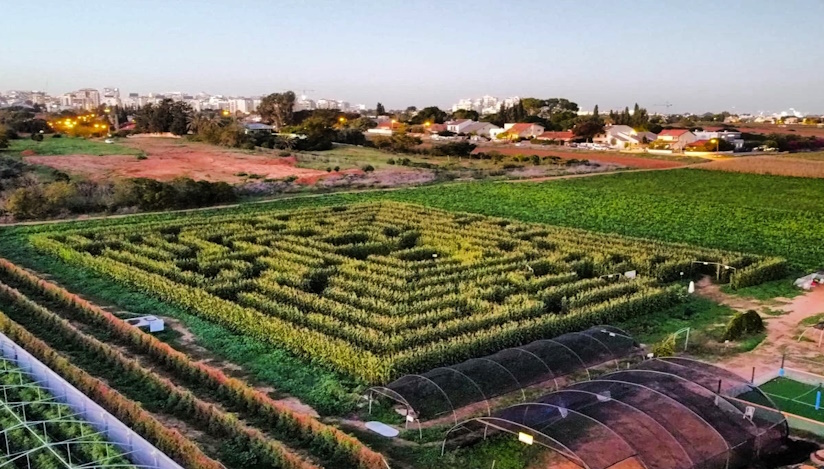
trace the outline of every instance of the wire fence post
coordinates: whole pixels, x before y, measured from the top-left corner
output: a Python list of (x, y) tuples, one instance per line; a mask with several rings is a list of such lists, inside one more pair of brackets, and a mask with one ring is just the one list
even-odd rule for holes
[(781, 365), (779, 371), (779, 377), (783, 377), (785, 374), (784, 366), (785, 364), (786, 351), (782, 353)]
[(756, 369), (754, 365), (752, 368), (751, 383), (752, 384), (754, 384), (755, 372)]

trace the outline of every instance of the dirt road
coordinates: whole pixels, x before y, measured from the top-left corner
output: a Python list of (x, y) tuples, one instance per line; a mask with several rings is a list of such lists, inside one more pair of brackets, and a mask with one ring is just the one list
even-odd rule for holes
[[(812, 371), (817, 367), (814, 363), (805, 363), (810, 359), (820, 359), (824, 349), (819, 350), (815, 341), (797, 341), (806, 326), (799, 325), (804, 319), (824, 312), (824, 287), (820, 287), (793, 299), (778, 299), (767, 302), (739, 297), (721, 292), (718, 285), (712, 283), (706, 278), (697, 284), (696, 292), (702, 296), (730, 307), (738, 311), (744, 311), (751, 309), (761, 312), (767, 307), (778, 315), (762, 315), (766, 323), (767, 336), (755, 349), (721, 361), (717, 364), (749, 379), (755, 366), (757, 375), (777, 367), (780, 363), (782, 355), (787, 354), (794, 367)], [(822, 372), (821, 367), (816, 372)]]

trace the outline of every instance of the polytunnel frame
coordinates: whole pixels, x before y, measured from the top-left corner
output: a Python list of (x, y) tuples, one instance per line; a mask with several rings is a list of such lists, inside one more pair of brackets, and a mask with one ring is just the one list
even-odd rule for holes
[[(633, 343), (637, 343), (634, 337), (624, 330), (618, 327), (610, 325), (595, 325), (583, 331), (566, 333), (551, 339), (540, 339), (521, 346), (509, 347), (483, 357), (469, 359), (454, 365), (437, 367), (425, 372), (428, 373), (439, 370), (448, 370), (454, 372), (467, 379), (479, 392), (486, 406), (487, 416), (491, 416), (492, 412), (489, 400), (512, 392), (521, 391), (522, 400), (526, 401), (525, 387), (514, 374), (502, 364), (488, 358), (510, 350), (528, 354), (537, 359), (547, 370), (552, 377), (556, 392), (559, 388), (557, 378), (559, 377), (545, 360), (523, 348), (533, 344), (547, 343), (562, 347), (578, 360), (582, 370), (586, 372), (587, 381), (592, 380), (590, 368), (610, 362), (614, 362), (616, 371), (620, 371), (620, 358), (603, 342), (587, 332), (599, 332), (627, 339)], [(459, 365), (475, 361), (483, 361), (493, 363), (495, 367), (503, 369), (512, 379), (517, 386), (510, 391), (492, 396), (487, 396), (477, 382), (466, 374), (454, 368)], [(465, 406), (479, 401), (474, 401), (456, 409), (447, 392), (431, 379), (422, 374), (413, 373), (404, 375), (384, 386), (373, 386), (367, 389), (368, 409), (370, 415), (375, 394), (381, 395), (406, 407), (406, 418), (405, 429), (410, 421), (417, 421), (421, 433), (419, 413), (409, 401), (399, 393), (391, 389), (391, 385), (407, 378), (415, 378), (420, 379), (434, 386), (445, 399), (450, 408), (454, 422), (458, 424), (457, 410)], [(566, 336), (581, 336), (596, 343), (605, 350), (611, 358), (588, 366), (579, 353), (569, 346), (555, 339)]]
[[(729, 468), (734, 450), (752, 440), (756, 454), (760, 454), (761, 448), (756, 444), (759, 437), (767, 432), (750, 419), (746, 419), (757, 431), (733, 446), (710, 421), (685, 404), (673, 397), (644, 384), (617, 379), (621, 373), (632, 372), (641, 372), (675, 377), (678, 381), (696, 385), (725, 402), (729, 408), (745, 417), (744, 413), (729, 400), (730, 396), (725, 396), (708, 387), (673, 373), (656, 370), (639, 368), (641, 369), (620, 370), (586, 382), (602, 382), (643, 389), (661, 397), (665, 401), (674, 404), (697, 418), (724, 445), (725, 469)], [(445, 453), (446, 446), (451, 434), (471, 422), (477, 422), (484, 425), (484, 440), (488, 426), (517, 436), (517, 433), (500, 425), (492, 425), (490, 421), (505, 421), (509, 424), (557, 443), (572, 454), (565, 454), (547, 445), (541, 444), (545, 448), (554, 451), (586, 469), (591, 469), (577, 453), (543, 431), (553, 424), (547, 425), (540, 430), (508, 419), (490, 416), (481, 416), (468, 419), (455, 425), (447, 431), (442, 442), (442, 457)], [(638, 411), (665, 431), (682, 449), (693, 467), (695, 462), (672, 431), (655, 419), (649, 412), (618, 399), (582, 389), (566, 388), (548, 393), (544, 397), (557, 393), (578, 392), (594, 395), (601, 402), (616, 402)], [(689, 361), (720, 370), (724, 374), (718, 378), (731, 380), (735, 378), (750, 389), (758, 389), (742, 378), (714, 365), (695, 359), (685, 358)], [(634, 450), (634, 457), (640, 457), (639, 453), (631, 443), (600, 421), (592, 417), (586, 416), (608, 430)], [(506, 408), (511, 409), (531, 405), (561, 408), (554, 404), (535, 402), (523, 402)], [(696, 369), (664, 358), (653, 359), (658, 361), (700, 372), (705, 371)], [(779, 412), (773, 400), (765, 396), (773, 406), (772, 410)], [(709, 461), (722, 453), (708, 456), (703, 462)], [(582, 415), (582, 413), (565, 407), (566, 411)], [(639, 458), (639, 463), (646, 468), (645, 462)], [(674, 357), (680, 359), (685, 357)]]
[[(31, 373), (21, 368), (16, 367), (8, 369), (9, 359), (3, 359), (3, 365), (0, 369), (0, 375), (19, 375), (20, 384), (0, 384), (1, 395), (0, 400), (0, 412), (11, 416), (17, 423), (0, 431), (4, 444), (5, 450), (0, 452), (5, 455), (6, 460), (0, 464), (0, 468), (12, 466), (21, 458), (25, 458), (27, 467), (31, 467), (30, 455), (45, 451), (52, 454), (62, 467), (67, 469), (79, 467), (71, 461), (71, 446), (87, 444), (100, 444), (101, 441), (90, 439), (106, 433), (98, 431), (83, 432), (81, 425), (81, 435), (62, 440), (52, 440), (52, 436), (46, 431), (46, 423), (73, 423), (90, 426), (89, 421), (83, 418), (85, 412), (73, 412), (44, 420), (29, 420), (25, 411), (25, 406), (32, 404), (44, 405), (61, 409), (67, 406), (46, 390), (47, 383), (39, 380)], [(117, 446), (106, 438), (103, 443), (107, 445), (107, 455), (104, 459), (83, 465), (83, 469), (107, 469), (121, 467), (140, 469), (150, 469), (150, 467), (130, 462), (126, 464), (109, 464), (105, 461), (123, 457), (127, 458), (133, 451), (120, 451), (112, 455), (108, 455), (108, 445)], [(8, 433), (17, 429), (24, 429), (38, 444), (26, 450), (9, 453)], [(8, 391), (13, 389), (30, 389), (37, 392), (37, 400), (9, 401)], [(54, 449), (66, 446), (66, 458)], [(43, 429), (42, 435), (36, 431), (41, 425)], [(28, 382), (23, 382), (23, 376), (30, 378)], [(16, 412), (17, 408), (22, 409), (22, 415)]]
[[(729, 468), (731, 451), (736, 447), (731, 446), (716, 427), (695, 411), (674, 398), (643, 384), (625, 381), (597, 378), (594, 382), (613, 383), (646, 390), (681, 408), (694, 416), (706, 426), (718, 439), (724, 445), (725, 461), (725, 468)], [(575, 452), (542, 431), (510, 420), (505, 420), (508, 423), (524, 429), (530, 432), (534, 432), (561, 445), (572, 453), (573, 457), (559, 452), (558, 453), (586, 469), (591, 469)], [(609, 397), (609, 401), (623, 404), (640, 412), (661, 427), (684, 451), (691, 463), (695, 463), (691, 456), (686, 452), (686, 448), (678, 440), (673, 433), (651, 416), (648, 412), (615, 398)], [(445, 449), (451, 433), (469, 422), (478, 422), (489, 427), (488, 419), (503, 420), (497, 417), (485, 417), (481, 416), (469, 419), (454, 426), (448, 430), (442, 442), (442, 449), (441, 456), (445, 455)], [(596, 420), (598, 424), (607, 428), (634, 450), (634, 456), (639, 456), (634, 446), (603, 423), (590, 417), (591, 420)], [(564, 389), (556, 392), (567, 392), (572, 391), (592, 394), (596, 396), (605, 397), (594, 392), (577, 389)], [(511, 408), (529, 405), (541, 405), (542, 403), (532, 402), (530, 403), (521, 403), (511, 406)], [(518, 434), (496, 425), (495, 428), (517, 436)], [(546, 445), (540, 445), (552, 451), (558, 451)], [(486, 428), (483, 435), (486, 439)], [(643, 461), (639, 461), (642, 465), (646, 466)]]

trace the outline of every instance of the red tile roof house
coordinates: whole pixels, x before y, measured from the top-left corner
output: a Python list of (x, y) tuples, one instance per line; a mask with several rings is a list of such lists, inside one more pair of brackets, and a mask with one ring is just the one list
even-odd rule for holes
[(537, 137), (539, 135), (545, 132), (545, 128), (539, 124), (529, 123), (508, 123), (504, 125), (505, 137), (498, 137), (501, 138), (505, 138), (515, 140), (522, 138), (528, 139)]
[(566, 145), (576, 138), (572, 131), (546, 131), (535, 138), (538, 140), (556, 142), (562, 143)]
[(674, 151), (682, 152), (687, 144), (697, 141), (697, 137), (692, 132), (687, 129), (664, 129), (659, 134), (653, 146), (657, 149), (668, 149)]

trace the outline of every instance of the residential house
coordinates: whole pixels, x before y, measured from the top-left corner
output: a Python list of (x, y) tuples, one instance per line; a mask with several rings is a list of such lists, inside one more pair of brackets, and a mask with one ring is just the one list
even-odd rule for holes
[(375, 128), (368, 129), (366, 133), (373, 135), (378, 135), (391, 136), (393, 133), (393, 129), (396, 124), (394, 121), (381, 120)]
[(647, 143), (655, 141), (659, 136), (651, 132), (643, 131), (637, 131), (627, 125), (613, 125), (606, 128), (604, 134), (593, 139), (593, 143), (601, 143), (613, 149), (623, 150), (624, 149), (636, 148)]
[(504, 126), (504, 130), (507, 139), (515, 140), (518, 139), (528, 139), (537, 137), (545, 132), (545, 128), (539, 124), (531, 123), (506, 123)]
[(448, 121), (445, 124), (448, 131), (458, 134), (459, 133), (465, 133), (465, 129), (469, 126), (476, 122), (470, 119), (456, 119), (458, 120)]
[(571, 131), (546, 131), (536, 137), (537, 140), (548, 141), (556, 142), (561, 144), (568, 145), (571, 141), (575, 139), (575, 134)]
[(737, 131), (732, 131), (721, 128), (714, 128), (708, 127), (703, 130), (697, 130), (693, 132), (697, 140), (708, 140), (719, 139), (724, 140), (734, 145), (736, 150), (742, 149), (744, 145), (744, 141), (741, 132)]
[(654, 143), (655, 148), (675, 151), (683, 151), (687, 144), (691, 143), (697, 140), (696, 136), (688, 129), (663, 129), (657, 136), (657, 138)]
[(250, 123), (244, 124), (245, 132), (246, 134), (263, 133), (270, 133), (273, 131), (273, 127), (262, 123), (257, 123), (254, 122)]
[(494, 130), (501, 128), (494, 124), (487, 122), (473, 122), (464, 128), (462, 133), (469, 135), (473, 135), (483, 137), (490, 138), (490, 133)]

